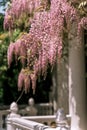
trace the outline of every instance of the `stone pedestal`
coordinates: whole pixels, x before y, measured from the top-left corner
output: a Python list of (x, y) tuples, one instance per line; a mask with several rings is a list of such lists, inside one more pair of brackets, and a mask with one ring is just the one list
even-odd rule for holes
[(17, 130), (19, 129), (15, 128), (15, 125), (12, 125), (11, 119), (16, 117), (20, 118), (20, 115), (16, 112), (18, 112), (18, 106), (16, 102), (12, 102), (10, 106), (10, 111), (9, 109), (10, 113), (7, 117), (6, 123), (7, 125), (7, 130)]

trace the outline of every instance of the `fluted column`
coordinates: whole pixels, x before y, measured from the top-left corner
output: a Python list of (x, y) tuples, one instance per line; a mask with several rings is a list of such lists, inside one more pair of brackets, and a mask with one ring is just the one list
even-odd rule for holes
[(79, 44), (79, 48), (78, 45), (78, 40), (76, 36), (76, 26), (74, 25), (72, 25), (72, 29), (69, 35), (69, 45), (70, 43), (69, 52), (69, 108), (71, 116), (71, 130), (86, 130), (86, 123), (85, 125), (86, 119), (85, 120), (86, 116), (86, 110), (85, 112), (86, 104), (86, 94), (85, 77), (85, 70), (84, 53), (84, 45), (83, 43)]

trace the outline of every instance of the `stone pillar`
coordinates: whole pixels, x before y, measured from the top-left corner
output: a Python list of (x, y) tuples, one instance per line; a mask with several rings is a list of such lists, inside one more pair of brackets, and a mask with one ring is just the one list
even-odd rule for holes
[[(68, 104), (69, 95), (68, 80), (68, 59), (67, 56), (65, 60), (64, 58), (62, 59), (61, 60), (58, 64), (58, 60), (54, 68), (52, 77), (53, 85), (53, 92), (52, 96), (54, 99), (53, 98), (54, 111), (54, 115), (57, 111), (57, 109), (62, 108), (63, 108), (66, 114), (70, 113), (69, 112), (69, 102)], [(67, 52), (68, 54), (68, 51)]]
[(56, 114), (56, 120), (55, 120), (57, 128), (60, 128), (57, 130), (70, 130), (70, 127), (68, 123), (68, 120), (65, 113), (63, 108), (62, 108), (58, 109), (58, 110)]
[(35, 102), (33, 98), (29, 98), (28, 101), (28, 105), (25, 109), (27, 116), (36, 116), (38, 111), (35, 106)]
[(55, 64), (55, 66), (53, 70), (52, 79), (53, 84), (52, 89), (52, 93), (50, 94), (51, 96), (51, 98), (53, 105), (54, 114), (56, 114), (58, 107), (58, 97), (57, 92), (58, 88), (57, 77), (57, 64)]
[(76, 26), (74, 25), (72, 25), (72, 29), (69, 35), (69, 45), (70, 43), (69, 52), (69, 108), (71, 116), (71, 130), (86, 130), (86, 123), (85, 125), (86, 118), (85, 120), (86, 112), (85, 110), (86, 106), (86, 94), (85, 77), (85, 72), (84, 51), (84, 44), (79, 44), (79, 47), (77, 47), (78, 43), (77, 45), (78, 41), (76, 35)]
[(7, 127), (6, 125), (7, 129), (8, 130), (17, 130), (19, 129), (15, 128), (15, 124), (14, 126), (13, 123), (11, 119), (16, 117), (20, 117), (21, 116), (17, 113), (18, 111), (18, 106), (16, 102), (12, 102), (10, 106), (10, 110), (9, 111), (11, 112), (7, 117), (6, 123)]
[(58, 86), (56, 87), (58, 87), (57, 91), (58, 99), (58, 108), (61, 108), (62, 107), (67, 115), (69, 112), (69, 102), (68, 104), (69, 95), (68, 80), (68, 61), (64, 61), (64, 59), (62, 59), (60, 63), (58, 65), (58, 73), (57, 71), (58, 79), (57, 77)]

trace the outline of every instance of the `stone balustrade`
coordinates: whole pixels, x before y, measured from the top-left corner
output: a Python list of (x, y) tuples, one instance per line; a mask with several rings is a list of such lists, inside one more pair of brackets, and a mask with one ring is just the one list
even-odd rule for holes
[[(42, 124), (45, 124), (51, 126), (51, 124), (55, 122), (55, 119), (56, 119), (56, 115), (44, 115), (44, 116), (22, 116), (21, 118), (19, 118), (19, 120), (24, 119), (25, 120), (24, 122), (26, 122), (26, 120), (29, 121), (28, 123), (28, 125), (29, 123), (31, 124), (31, 122), (30, 121), (33, 121), (33, 122), (38, 122)], [(14, 119), (13, 118), (11, 119), (11, 118), (7, 120), (6, 120), (6, 118), (9, 113), (9, 111), (3, 110), (0, 111), (0, 129), (1, 129), (5, 127), (6, 128), (6, 121), (7, 121), (7, 125), (9, 123), (11, 124), (11, 122), (14, 122), (14, 124), (17, 124), (18, 123), (18, 120), (16, 120), (16, 118)], [(66, 115), (69, 120), (70, 123), (70, 115)], [(22, 124), (18, 125), (18, 127)], [(24, 130), (27, 130), (24, 128)], [(16, 120), (16, 122), (14, 120)], [(4, 116), (4, 119), (3, 119)], [(22, 121), (23, 121), (23, 120)], [(16, 123), (17, 122), (17, 123)], [(22, 122), (21, 122), (22, 123)], [(16, 127), (16, 126), (15, 126)], [(21, 126), (22, 127), (22, 126)], [(23, 127), (24, 127), (24, 126)], [(23, 129), (23, 128), (22, 128)]]
[[(1, 122), (0, 128), (4, 127), (3, 126), (3, 123), (6, 124), (6, 130), (55, 130), (53, 129), (62, 130), (70, 130), (70, 124), (68, 124), (68, 120), (70, 123), (70, 119), (69, 115), (65, 115), (64, 112), (64, 110), (63, 109), (59, 109), (56, 114), (57, 115), (50, 115), (52, 113), (48, 113), (49, 115), (40, 115), (36, 116), (38, 115), (28, 116), (29, 115), (25, 116), (20, 116), (22, 115), (18, 113), (19, 109), (18, 111), (18, 105), (14, 102), (10, 105), (10, 109), (8, 110), (2, 110), (0, 113), (0, 117), (1, 121), (0, 124)], [(3, 115), (7, 117), (5, 118), (4, 123), (2, 120)], [(48, 109), (46, 110), (49, 110), (49, 106), (47, 103), (46, 105)], [(45, 110), (45, 104), (44, 106), (44, 112)]]
[(44, 124), (29, 120), (27, 120), (21, 117), (19, 118), (13, 117), (15, 118), (7, 118), (7, 122), (6, 120), (7, 124), (7, 130), (54, 130), (54, 128), (49, 127), (51, 126), (44, 125)]
[(44, 123), (45, 119), (47, 120), (45, 121), (52, 122), (50, 121), (54, 122), (55, 120), (55, 116), (41, 116), (43, 117), (39, 116), (38, 119), (36, 116), (35, 119), (33, 118), (35, 117), (25, 117), (15, 118), (17, 117), (11, 118), (7, 118), (7, 122), (6, 120), (7, 124), (7, 130), (70, 130), (70, 128), (69, 127), (61, 126), (54, 126), (56, 127), (52, 126), (51, 127), (51, 123), (49, 127), (49, 125), (44, 125), (46, 124), (39, 123), (35, 121), (31, 121), (34, 120), (38, 120), (40, 121), (40, 118), (42, 122), (42, 119)]
[[(52, 104), (48, 103), (41, 103), (39, 104), (35, 104), (36, 107), (38, 111), (37, 115), (35, 118), (36, 120), (34, 121), (38, 121), (39, 116), (38, 118), (38, 116), (43, 115), (53, 115), (53, 109)], [(9, 108), (9, 106), (4, 106), (0, 107), (0, 128), (5, 128), (6, 126), (6, 118), (9, 113), (10, 113)], [(18, 113), (22, 116), (23, 116), (27, 118), (28, 117), (28, 113), (25, 108), (28, 106), (26, 105), (18, 105), (19, 111), (18, 109)], [(45, 119), (41, 119), (39, 120), (44, 120)], [(45, 121), (41, 121), (43, 122)], [(36, 118), (37, 117), (37, 120)]]
[(1, 129), (5, 127), (6, 124), (5, 123), (6, 116), (9, 114), (9, 111), (5, 110), (0, 110), (0, 127)]
[[(18, 114), (18, 106), (14, 101), (10, 106), (10, 113), (7, 117), (6, 120), (7, 128), (6, 126), (7, 130), (57, 130), (55, 129), (60, 130), (70, 130), (70, 126), (68, 125), (68, 121), (63, 109), (62, 108), (57, 111), (56, 115), (40, 116), (34, 116), (34, 115), (30, 117), (23, 117)], [(33, 111), (30, 108), (31, 112)]]
[(21, 118), (28, 120), (29, 120), (41, 123), (47, 125), (51, 126), (52, 123), (55, 122), (56, 116), (54, 115), (46, 115), (42, 116), (24, 116)]
[[(35, 108), (37, 109), (37, 116), (44, 115), (54, 115), (54, 111), (53, 106), (51, 103), (42, 103), (38, 104), (35, 104)], [(25, 108), (19, 110), (19, 114), (23, 116), (28, 116), (32, 115), (28, 113), (30, 112)], [(27, 108), (29, 107), (31, 106), (27, 106)], [(32, 109), (32, 108), (31, 107), (31, 109)]]

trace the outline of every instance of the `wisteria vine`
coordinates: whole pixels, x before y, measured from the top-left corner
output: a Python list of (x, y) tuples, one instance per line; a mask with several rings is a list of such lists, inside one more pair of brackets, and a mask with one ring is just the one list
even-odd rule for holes
[[(40, 75), (46, 77), (47, 71), (49, 64), (52, 68), (54, 66), (57, 58), (61, 58), (63, 41), (63, 33), (65, 29), (69, 30), (66, 32), (69, 32), (71, 28), (70, 28), (72, 23), (76, 21), (78, 17), (76, 8), (74, 8), (70, 2), (66, 0), (17, 0), (12, 0), (10, 7), (7, 9), (4, 20), (4, 28), (9, 30), (13, 29), (17, 27), (17, 23), (16, 25), (17, 20), (22, 20), (21, 18), (24, 13), (28, 19), (27, 18), (28, 27), (30, 24), (30, 27), (29, 32), (21, 36), (15, 43), (11, 43), (8, 48), (8, 64), (9, 68), (12, 62), (13, 56), (15, 56), (16, 64), (19, 58), (23, 66), (21, 72), (19, 73), (18, 80), (18, 88), (20, 89), (25, 88), (25, 91), (29, 91), (30, 85), (31, 82), (33, 91), (35, 91), (36, 85), (36, 81)], [(87, 27), (87, 18), (83, 18), (79, 24), (80, 26), (78, 26), (79, 31), (83, 26)]]

